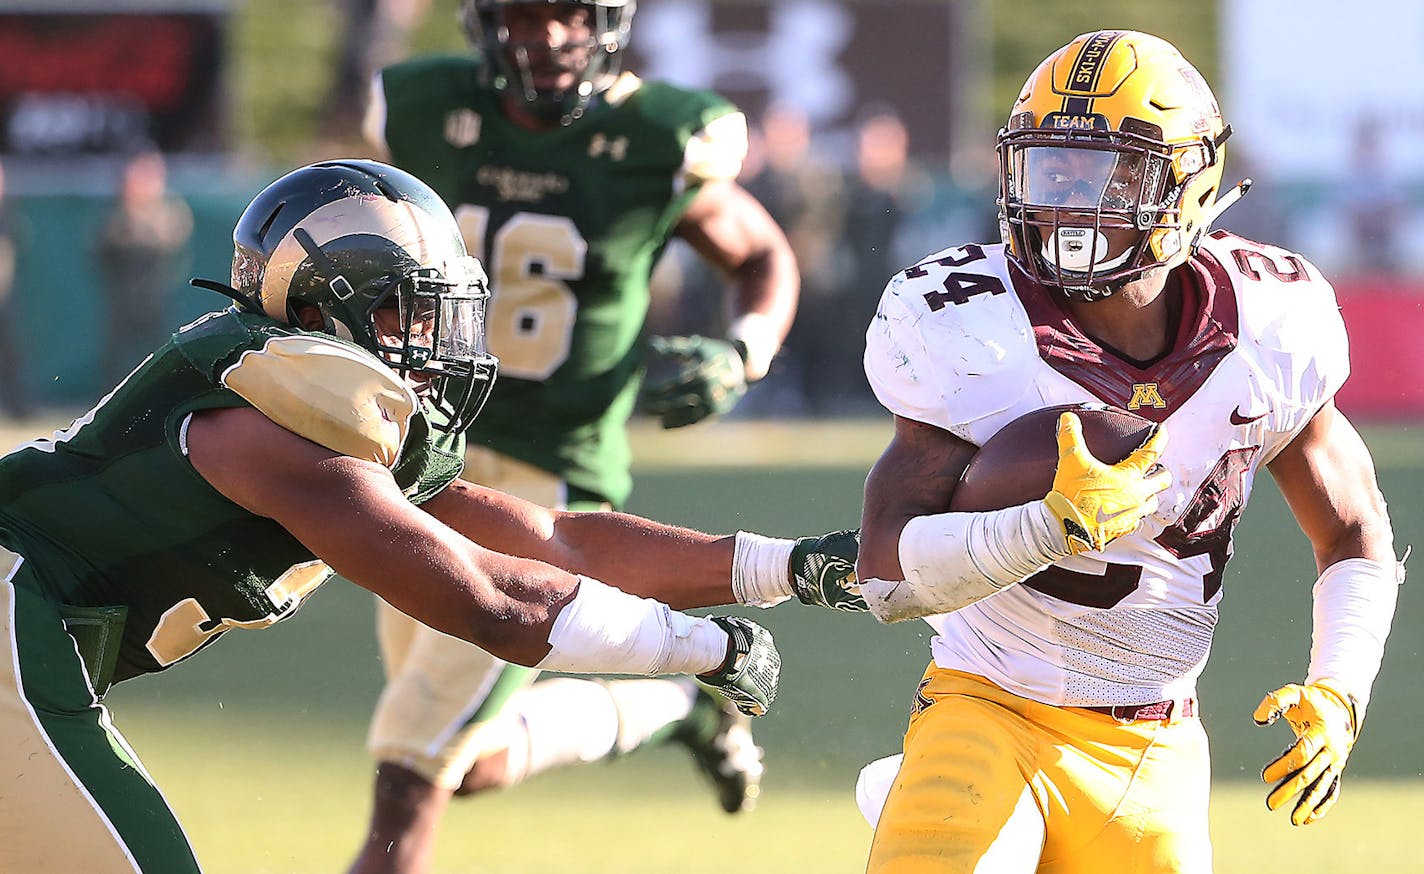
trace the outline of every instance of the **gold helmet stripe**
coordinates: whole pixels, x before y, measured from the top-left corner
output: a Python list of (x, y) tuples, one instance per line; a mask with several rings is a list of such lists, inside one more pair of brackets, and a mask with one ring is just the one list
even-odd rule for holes
[(304, 230), (319, 247), (343, 237), (360, 234), (370, 234), (387, 238), (405, 250), (413, 260), (422, 265), (442, 265), (465, 253), (458, 239), (448, 230), (448, 219), (442, 221), (409, 201), (390, 199), (379, 195), (360, 194), (327, 203), (316, 209), (278, 243), (269, 259), (259, 293), (264, 312), (274, 318), (285, 322), (289, 288), (294, 276), (309, 256), (296, 238), (296, 230)]

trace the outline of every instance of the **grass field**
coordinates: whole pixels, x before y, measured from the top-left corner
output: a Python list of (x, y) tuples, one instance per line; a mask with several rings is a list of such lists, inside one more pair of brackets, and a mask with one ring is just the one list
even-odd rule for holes
[[(449, 872), (606, 872), (699, 874), (732, 870), (846, 872), (861, 871), (870, 833), (854, 809), (851, 789), (860, 764), (896, 749), (911, 691), (926, 660), (924, 625), (881, 627), (862, 618), (788, 606), (756, 614), (776, 632), (787, 661), (777, 710), (757, 725), (770, 765), (762, 807), (746, 818), (723, 817), (683, 756), (671, 748), (641, 752), (624, 761), (545, 776), (506, 794), (458, 803), (445, 823), (438, 870)], [(380, 684), (369, 595), (340, 582), (323, 588), (297, 618), (262, 634), (235, 633), (191, 663), (119, 686), (109, 697), (117, 725), (127, 733), (188, 829), (208, 870), (217, 874), (340, 871), (359, 841), (367, 811), (370, 767), (361, 749), (366, 720)], [(1307, 546), (1265, 477), (1239, 530), (1214, 655), (1202, 683), (1203, 718), (1212, 737), (1215, 790), (1212, 813), (1218, 872), (1402, 874), (1424, 870), (1424, 853), (1412, 830), (1424, 817), (1424, 761), (1417, 727), (1424, 723), (1424, 653), (1417, 630), (1424, 621), (1424, 604), (1406, 588), (1364, 736), (1352, 759), (1342, 802), (1324, 823), (1298, 830), (1264, 809), (1257, 771), (1286, 742), (1286, 728), (1254, 728), (1248, 715), (1264, 691), (1302, 675), (1309, 647), (1311, 563)], [(720, 531), (744, 527), (789, 535), (855, 524), (864, 473), (888, 433), (881, 422), (816, 428), (729, 423), (679, 435), (639, 431), (640, 466), (634, 511)], [(1416, 429), (1368, 428), (1401, 545), (1417, 541), (1424, 526), (1424, 463)]]

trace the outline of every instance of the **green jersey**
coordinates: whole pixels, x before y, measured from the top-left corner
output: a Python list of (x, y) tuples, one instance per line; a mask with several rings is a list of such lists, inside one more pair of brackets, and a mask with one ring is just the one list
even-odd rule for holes
[[(208, 315), (178, 332), (92, 409), (54, 437), (22, 445), (0, 459), (0, 543), (22, 556), (43, 597), (70, 607), (124, 607), (127, 611), (114, 679), (161, 670), (201, 648), (230, 628), (263, 628), (292, 615), (306, 595), (331, 574), (327, 567), (276, 522), (250, 513), (221, 495), (193, 469), (186, 456), (186, 428), (191, 414), (202, 409), (264, 405), (249, 388), (234, 390), (234, 372), (255, 370), (276, 340), (308, 337), (339, 351), (358, 370), (399, 381), (376, 357), (336, 339), (295, 330), (265, 317), (228, 311)], [(420, 502), (446, 487), (461, 471), (464, 438), (433, 429), (426, 411), (418, 408), (411, 417), (391, 472), (413, 501)], [(298, 357), (280, 373), (292, 395), (302, 397), (300, 370), (311, 363)], [(331, 391), (330, 370), (322, 372), (321, 388)], [(349, 411), (357, 405), (343, 401), (332, 407)]]
[(499, 94), (481, 84), (478, 58), (442, 57), (405, 62), (382, 71), (373, 115), (393, 163), (427, 181), (447, 202), (461, 224), (469, 250), (484, 262), (493, 288), (488, 317), (488, 347), (500, 360), (500, 375), (489, 402), (470, 430), (470, 439), (553, 473), (617, 506), (631, 491), (626, 424), (634, 406), (640, 370), (638, 343), (649, 305), (649, 279), (652, 268), (693, 195), (707, 180), (735, 178), (746, 150), (745, 120), (732, 105), (711, 92), (686, 90), (624, 74), (575, 123), (552, 130), (531, 132), (512, 124), (501, 110)]

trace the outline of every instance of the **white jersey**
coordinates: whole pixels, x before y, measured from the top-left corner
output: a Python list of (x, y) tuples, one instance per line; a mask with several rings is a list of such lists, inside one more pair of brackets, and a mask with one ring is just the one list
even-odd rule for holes
[(1007, 263), (1002, 245), (964, 246), (939, 252), (891, 279), (867, 334), (865, 372), (881, 403), (894, 414), (934, 426), (979, 446), (1010, 421), (1037, 408), (1076, 402), (1106, 402), (1168, 424), (1169, 439), (1161, 461), (1174, 478), (1156, 514), (1101, 552), (1066, 558), (1027, 580), (953, 613), (931, 617), (933, 657), (938, 666), (978, 674), (1021, 696), (1051, 704), (1084, 706), (1144, 703), (1192, 695), (1209, 652), (1234, 527), (1247, 501), (1256, 472), (1296, 435), (1349, 375), (1347, 340), (1331, 285), (1299, 255), (1217, 231), (1179, 272), (1184, 277), (1181, 328), (1170, 353), (1152, 363), (1132, 362), (1097, 344), (1074, 327), (1056, 296)]

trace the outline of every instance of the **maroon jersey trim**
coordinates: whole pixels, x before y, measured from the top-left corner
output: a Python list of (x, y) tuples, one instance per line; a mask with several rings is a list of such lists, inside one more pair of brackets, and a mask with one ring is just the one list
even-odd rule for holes
[(1179, 273), (1183, 297), (1183, 315), (1171, 350), (1151, 363), (1134, 362), (1092, 340), (1075, 325), (1056, 294), (1011, 265), (1010, 273), (1014, 290), (1023, 305), (1033, 327), (1038, 353), (1045, 363), (1105, 403), (1133, 411), (1153, 421), (1162, 422), (1197, 392), (1219, 363), (1238, 345), (1239, 316), (1234, 289), (1222, 265), (1211, 254), (1200, 250)]

